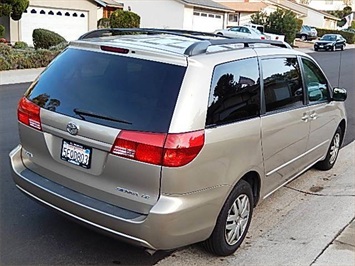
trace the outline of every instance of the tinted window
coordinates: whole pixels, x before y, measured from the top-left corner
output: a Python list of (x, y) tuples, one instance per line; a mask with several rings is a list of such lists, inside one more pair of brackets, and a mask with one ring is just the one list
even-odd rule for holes
[(216, 66), (213, 75), (209, 101), (207, 117), (207, 125), (219, 125), (238, 121), (258, 116), (260, 112), (260, 97), (259, 70), (257, 60), (254, 58), (232, 62)]
[(266, 59), (262, 60), (263, 77), (264, 87), (264, 91), (266, 107), (267, 112), (281, 109), (286, 108), (291, 108), (298, 107), (303, 105), (303, 94), (302, 85), (298, 63), (296, 58), (275, 58), (273, 59)]
[(329, 99), (329, 90), (327, 81), (321, 70), (314, 63), (309, 60), (303, 58), (302, 60), (304, 71), (304, 75), (306, 88), (307, 90), (308, 98), (311, 103), (315, 102), (326, 101)]
[[(41, 76), (38, 82), (28, 93), (28, 98), (43, 108), (63, 114), (107, 126), (125, 129), (156, 132), (167, 132), (186, 68), (152, 61), (138, 59), (117, 55), (73, 49), (68, 49), (56, 59), (53, 63)], [(76, 113), (74, 109), (90, 112), (128, 122), (128, 123), (102, 119)]]

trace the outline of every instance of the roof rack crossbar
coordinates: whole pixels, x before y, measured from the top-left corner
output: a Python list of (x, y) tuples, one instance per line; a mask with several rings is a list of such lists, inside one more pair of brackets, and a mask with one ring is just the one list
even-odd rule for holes
[(201, 54), (206, 52), (208, 48), (208, 47), (218, 45), (242, 44), (244, 44), (244, 47), (250, 47), (250, 44), (266, 44), (275, 46), (283, 48), (292, 48), (289, 44), (284, 42), (271, 40), (252, 39), (248, 39), (242, 38), (244, 39), (229, 38), (231, 39), (210, 39), (198, 42), (195, 43), (191, 45), (185, 50), (184, 54), (189, 56)]

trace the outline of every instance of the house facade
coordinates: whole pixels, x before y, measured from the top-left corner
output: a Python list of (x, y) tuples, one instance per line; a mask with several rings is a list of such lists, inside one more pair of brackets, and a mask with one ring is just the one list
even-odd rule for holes
[(104, 16), (106, 11), (110, 11), (113, 9), (122, 8), (122, 5), (112, 0), (73, 0), (67, 1), (45, 0), (30, 0), (29, 6), (19, 21), (15, 21), (8, 17), (4, 17), (0, 18), (0, 23), (4, 25), (6, 29), (5, 38), (14, 43), (17, 41), (23, 41), (32, 46), (32, 33), (34, 29), (41, 28), (47, 29), (55, 32), (61, 35), (68, 41), (74, 40), (86, 32), (97, 28), (97, 23), (98, 19)]
[(256, 13), (262, 11), (268, 14), (275, 11), (279, 8), (290, 10), (295, 13), (298, 18), (302, 20), (304, 25), (308, 25), (321, 28), (333, 29), (337, 29), (337, 24), (338, 18), (327, 13), (310, 7), (306, 5), (300, 4), (294, 1), (284, 0), (214, 0), (234, 10), (236, 12), (233, 14), (231, 13), (227, 22), (227, 26), (242, 25), (249, 23), (251, 18), (251, 14)]
[(212, 32), (217, 29), (226, 27), (228, 13), (234, 11), (229, 8), (211, 0), (166, 0), (162, 1), (152, 0), (120, 0), (124, 5), (124, 10), (130, 10), (138, 14), (141, 18), (141, 27), (166, 28), (174, 28), (201, 31)]

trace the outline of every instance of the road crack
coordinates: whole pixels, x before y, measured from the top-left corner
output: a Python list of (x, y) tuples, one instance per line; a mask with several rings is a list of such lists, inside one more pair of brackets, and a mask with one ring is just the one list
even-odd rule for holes
[(337, 194), (331, 195), (327, 194), (319, 193), (310, 192), (294, 188), (286, 185), (286, 186), (283, 187), (302, 193), (303, 193), (307, 195), (317, 196), (332, 197), (355, 197), (355, 194)]

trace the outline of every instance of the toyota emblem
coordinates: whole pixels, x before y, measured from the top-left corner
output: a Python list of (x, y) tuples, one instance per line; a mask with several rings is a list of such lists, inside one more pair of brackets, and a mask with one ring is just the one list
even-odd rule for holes
[(79, 130), (79, 127), (75, 124), (73, 122), (69, 122), (67, 125), (66, 129), (68, 133), (70, 133), (72, 135), (77, 135)]

